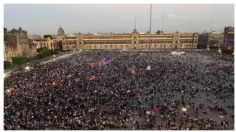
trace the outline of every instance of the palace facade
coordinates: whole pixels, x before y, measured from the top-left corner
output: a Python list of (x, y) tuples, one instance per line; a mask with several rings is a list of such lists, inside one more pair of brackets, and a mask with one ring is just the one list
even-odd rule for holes
[(132, 33), (116, 34), (102, 34), (98, 35), (90, 34), (83, 34), (79, 33), (74, 35), (64, 35), (64, 30), (60, 27), (58, 30), (58, 34), (59, 40), (57, 40), (57, 42), (61, 42), (63, 50), (68, 50), (89, 49), (145, 49), (149, 48), (149, 43), (151, 49), (155, 49), (170, 48), (174, 49), (189, 48), (197, 48), (198, 38), (198, 33), (178, 33), (180, 32), (172, 33), (167, 33), (151, 34), (145, 33), (147, 34), (140, 34), (135, 28)]

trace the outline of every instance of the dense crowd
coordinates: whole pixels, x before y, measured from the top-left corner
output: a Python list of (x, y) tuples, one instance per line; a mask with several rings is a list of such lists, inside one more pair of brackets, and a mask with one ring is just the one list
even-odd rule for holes
[[(203, 130), (234, 129), (234, 79), (233, 56), (206, 51), (187, 51), (182, 55), (173, 55), (170, 50), (164, 51), (152, 51), (149, 53), (146, 51), (83, 51), (68, 57), (45, 64), (34, 64), (31, 70), (24, 69), (4, 80), (4, 129), (17, 130), (25, 129), (30, 130), (51, 130), (60, 129), (71, 130), (104, 129), (108, 130), (135, 129), (150, 130), (154, 129), (165, 130)], [(146, 69), (149, 64), (150, 69)]]

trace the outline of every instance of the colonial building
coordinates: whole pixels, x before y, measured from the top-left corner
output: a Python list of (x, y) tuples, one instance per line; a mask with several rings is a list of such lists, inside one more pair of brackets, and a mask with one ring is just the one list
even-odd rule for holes
[[(122, 34), (95, 35), (93, 34), (81, 34), (81, 33), (73, 35), (67, 36), (65, 35), (61, 38), (64, 50), (68, 50), (89, 49), (145, 49), (149, 48), (149, 42), (150, 44), (150, 48), (154, 49), (167, 48), (177, 49), (182, 48), (197, 48), (198, 38), (198, 34), (196, 33), (178, 33), (180, 32), (166, 34), (168, 33), (154, 34), (140, 34), (135, 28), (132, 33)], [(65, 31), (60, 27), (58, 31), (58, 35), (59, 35), (59, 31)]]
[(11, 57), (25, 55), (30, 55), (29, 41), (28, 40), (27, 31), (22, 30), (22, 28), (16, 29), (12, 29), (12, 30), (8, 32), (6, 28), (4, 28), (4, 60), (8, 60), (11, 61)]
[(56, 35), (48, 35), (52, 37), (46, 38), (34, 39), (34, 42), (37, 46), (37, 48), (46, 47), (50, 49), (68, 50), (91, 49), (145, 49), (149, 48), (149, 42), (150, 44), (150, 48), (154, 49), (167, 48), (177, 49), (182, 48), (197, 48), (198, 38), (198, 34), (196, 33), (178, 33), (180, 32), (172, 33), (165, 33), (161, 32), (154, 34), (142, 34), (137, 31), (137, 29), (134, 29), (132, 33), (128, 33), (116, 34), (112, 33), (108, 34), (85, 34), (79, 33), (72, 35), (65, 35), (64, 29), (60, 26), (58, 30), (58, 34)]
[(209, 32), (208, 35), (208, 46), (211, 47), (220, 47), (223, 42), (223, 36), (224, 36), (222, 32)]
[(30, 54), (33, 55), (37, 53), (37, 48), (35, 44), (32, 42), (35, 40), (31, 39), (28, 39), (29, 43)]
[(65, 34), (64, 35), (64, 30), (60, 25), (60, 28), (58, 30), (58, 36), (64, 36)]
[(47, 37), (45, 38), (41, 38), (33, 39), (33, 42), (36, 46), (38, 50), (38, 48), (42, 48), (46, 47), (50, 49), (53, 49), (53, 43), (54, 43), (52, 38), (51, 37)]
[(225, 27), (224, 32), (224, 38), (223, 42), (222, 47), (229, 49), (234, 49), (234, 27)]

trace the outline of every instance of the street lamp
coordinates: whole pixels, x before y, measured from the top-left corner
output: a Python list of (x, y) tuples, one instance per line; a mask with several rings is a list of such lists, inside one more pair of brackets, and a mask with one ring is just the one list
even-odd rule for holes
[(25, 69), (27, 71), (29, 71), (34, 68), (31, 66), (26, 66)]
[(209, 45), (207, 45), (207, 50), (210, 51)]
[(181, 107), (181, 112), (186, 113), (188, 109), (186, 108), (188, 107)]
[(222, 52), (219, 46), (218, 52), (221, 54)]
[(25, 70), (30, 70), (30, 68), (31, 67), (27, 66), (26, 65)]

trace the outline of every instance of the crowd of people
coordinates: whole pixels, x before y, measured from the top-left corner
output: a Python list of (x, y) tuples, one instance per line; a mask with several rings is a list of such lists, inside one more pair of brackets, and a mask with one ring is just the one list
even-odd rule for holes
[(182, 55), (172, 55), (170, 50), (160, 51), (108, 51), (94, 50), (76, 53), (69, 57), (43, 64), (34, 64), (30, 70), (23, 69), (16, 74), (13, 74), (4, 80), (4, 129), (9, 130), (55, 130), (59, 129), (68, 130), (122, 130), (126, 129), (145, 130), (234, 130), (234, 75), (233, 56), (216, 53), (203, 50), (188, 50)]

